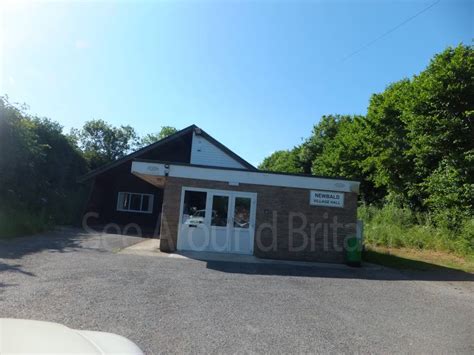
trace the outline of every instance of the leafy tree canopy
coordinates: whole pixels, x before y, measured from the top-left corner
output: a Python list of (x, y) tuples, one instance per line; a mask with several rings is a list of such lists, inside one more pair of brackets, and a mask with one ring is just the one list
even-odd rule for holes
[(72, 140), (76, 142), (84, 154), (84, 156), (88, 162), (91, 169), (93, 169), (123, 157), (136, 148), (138, 141), (138, 136), (135, 130), (129, 125), (125, 126), (115, 127), (100, 119), (86, 122), (81, 130), (72, 130), (70, 135)]
[[(86, 163), (80, 151), (70, 139), (62, 133), (62, 128), (59, 124), (48, 119), (32, 116), (26, 113), (26, 108), (11, 104), (6, 97), (0, 97), (0, 219), (8, 220), (10, 214), (16, 211), (28, 211), (35, 216), (42, 215), (44, 220), (58, 223), (71, 222), (71, 217), (78, 211), (77, 203), (81, 193), (81, 187), (76, 184), (76, 178), (87, 171)], [(29, 224), (24, 219), (22, 224)]]
[(176, 128), (169, 126), (162, 126), (160, 131), (156, 133), (151, 133), (144, 136), (140, 141), (140, 142), (139, 146), (142, 147), (147, 146), (154, 143), (175, 133), (178, 131)]
[(361, 181), (361, 197), (364, 202), (379, 203), (388, 202), (417, 211), (427, 211), (431, 213), (435, 222), (453, 228), (460, 225), (460, 220), (473, 215), (474, 197), (474, 48), (462, 44), (454, 48), (448, 48), (433, 58), (426, 69), (418, 75), (389, 85), (383, 92), (371, 96), (366, 116), (326, 115), (314, 126), (312, 134), (304, 143), (289, 151), (276, 152), (264, 160), (261, 166), (268, 170), (292, 172), (300, 170), (318, 175), (343, 176)]
[(295, 173), (303, 173), (303, 168), (299, 159), (299, 149), (296, 148), (292, 150), (285, 150), (277, 151), (272, 154), (268, 157), (259, 165), (259, 169), (264, 170), (271, 171), (275, 171)]

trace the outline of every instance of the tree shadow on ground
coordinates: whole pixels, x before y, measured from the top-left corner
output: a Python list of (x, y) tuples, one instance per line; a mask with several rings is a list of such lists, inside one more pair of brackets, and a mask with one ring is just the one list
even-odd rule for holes
[[(27, 271), (23, 270), (22, 265), (16, 264), (10, 264), (4, 263), (0, 261), (0, 273), (3, 272), (13, 272), (22, 274), (28, 276), (36, 276), (35, 274)], [(3, 283), (0, 282), (0, 287), (1, 287)]]
[(78, 228), (63, 228), (63, 229), (52, 231), (31, 236), (12, 239), (4, 241), (0, 240), (0, 259), (21, 259), (23, 256), (40, 252), (47, 251), (53, 253), (63, 253), (86, 249), (100, 252), (111, 251), (116, 251), (144, 240), (143, 238), (137, 237), (114, 234), (108, 234), (90, 233)]
[[(277, 263), (268, 264), (262, 263), (241, 263), (233, 261), (229, 262), (225, 261), (207, 261), (207, 268), (221, 272), (254, 275), (285, 276), (304, 277), (360, 279), (373, 280), (396, 281), (416, 280), (421, 281), (459, 281), (470, 282), (474, 281), (474, 274), (450, 268), (418, 261), (391, 256), (393, 258), (391, 267), (377, 265), (364, 263), (360, 268), (342, 267), (339, 265), (332, 267), (329, 265), (323, 267), (319, 264), (311, 265), (293, 265), (286, 263), (279, 264)], [(403, 265), (403, 268), (395, 268), (393, 267)]]
[(31, 254), (45, 250), (60, 252), (70, 251), (80, 247), (80, 242), (85, 237), (77, 233), (66, 233), (48, 232), (32, 236), (16, 238), (8, 241), (0, 241), (0, 258), (7, 259), (18, 259), (26, 255)]
[[(10, 287), (17, 286), (17, 284), (13, 284), (2, 282), (0, 282), (0, 296), (2, 295), (2, 294), (5, 290), (5, 288)], [(0, 299), (1, 300), (4, 298), (0, 297)]]
[[(64, 253), (75, 252), (81, 250), (90, 250), (101, 253), (106, 252), (116, 251), (144, 240), (143, 238), (127, 236), (107, 234), (99, 234), (89, 233), (83, 230), (76, 228), (62, 228), (62, 229), (26, 237), (4, 240), (0, 240), (0, 277), (6, 273), (16, 273), (31, 277), (36, 277), (35, 273), (25, 270), (23, 266), (17, 262), (25, 256), (37, 253)], [(0, 288), (16, 285), (0, 283)]]

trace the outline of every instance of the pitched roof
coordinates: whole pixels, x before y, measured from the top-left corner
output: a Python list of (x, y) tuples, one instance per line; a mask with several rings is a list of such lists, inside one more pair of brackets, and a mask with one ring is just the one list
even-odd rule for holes
[(139, 157), (139, 156), (173, 141), (191, 132), (195, 132), (202, 136), (234, 159), (250, 170), (258, 170), (255, 167), (242, 158), (212, 137), (200, 128), (193, 124), (177, 132), (158, 141), (131, 153), (128, 155), (113, 162), (107, 164), (101, 167), (97, 168), (78, 178), (78, 182), (83, 182), (95, 176), (105, 172), (128, 161)]

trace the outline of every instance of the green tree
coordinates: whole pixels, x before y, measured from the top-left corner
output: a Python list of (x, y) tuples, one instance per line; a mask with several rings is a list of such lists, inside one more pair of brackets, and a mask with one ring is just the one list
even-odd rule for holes
[(432, 172), (428, 178), (423, 182), (423, 186), (426, 190), (428, 196), (425, 201), (426, 205), (434, 214), (435, 222), (439, 225), (451, 230), (455, 230), (461, 226), (462, 221), (472, 216), (474, 197), (474, 184), (465, 177), (463, 171), (456, 169), (449, 161), (442, 161), (436, 170)]
[[(450, 178), (455, 186), (467, 186), (473, 183), (474, 150), (473, 145), (474, 130), (473, 126), (474, 98), (474, 52), (472, 47), (460, 45), (455, 48), (449, 48), (434, 57), (426, 69), (411, 80), (404, 80), (391, 85), (382, 93), (373, 96), (370, 103), (366, 120), (367, 130), (365, 135), (368, 156), (364, 163), (364, 168), (368, 179), (373, 181), (376, 186), (386, 188), (389, 200), (397, 202), (402, 206), (439, 213), (448, 205), (460, 207), (458, 211), (450, 210), (454, 214), (463, 215), (462, 210), (468, 210), (472, 215), (472, 197), (466, 196), (469, 190), (463, 187), (460, 191), (464, 191), (454, 204), (452, 194), (447, 192), (445, 202), (441, 202), (440, 185), (440, 176), (445, 176), (447, 185)], [(431, 195), (438, 190), (436, 199)]]
[(457, 228), (464, 217), (473, 215), (474, 195), (474, 47), (460, 45), (455, 48), (449, 48), (434, 57), (427, 68), (418, 76), (414, 78), (412, 84), (415, 97), (411, 104), (408, 125), (410, 148), (406, 154), (412, 158), (418, 183), (412, 187), (412, 193), (423, 196), (423, 206), (434, 212), (434, 217), (437, 223), (446, 225), (450, 228)]
[(87, 168), (86, 163), (77, 147), (62, 133), (62, 127), (57, 123), (45, 118), (39, 118), (27, 114), (25, 108), (10, 104), (4, 96), (0, 101), (0, 169), (0, 236), (5, 235), (36, 232), (48, 225), (56, 223), (71, 223), (80, 211), (78, 207), (84, 195), (82, 189), (76, 182), (77, 176), (85, 173)]
[[(407, 154), (413, 159), (418, 184), (413, 187), (413, 194), (418, 194), (424, 197), (425, 207), (435, 211), (440, 216), (449, 210), (451, 215), (463, 216), (466, 210), (473, 214), (474, 195), (472, 189), (474, 182), (474, 47), (460, 45), (455, 48), (449, 48), (434, 57), (427, 68), (418, 76), (413, 79), (414, 99), (411, 104), (407, 121), (410, 148)], [(446, 194), (441, 193), (440, 186), (445, 183)], [(451, 193), (454, 185), (458, 188), (456, 194)], [(451, 218), (449, 224), (457, 219)]]
[(303, 167), (299, 159), (299, 152), (300, 148), (296, 147), (291, 150), (282, 150), (274, 152), (270, 156), (265, 158), (258, 168), (262, 170), (273, 171), (278, 172), (299, 173), (303, 173)]
[(416, 174), (413, 170), (413, 164), (412, 157), (406, 155), (411, 146), (407, 138), (408, 130), (406, 121), (410, 102), (413, 98), (411, 81), (403, 80), (396, 83), (389, 85), (385, 91), (379, 94), (374, 94), (371, 98), (364, 124), (363, 143), (366, 157), (363, 161), (362, 166), (366, 180), (371, 181), (377, 188), (386, 190), (390, 199), (395, 200), (400, 204), (413, 207), (417, 204), (419, 196), (412, 193), (411, 185), (416, 184)]
[(348, 118), (348, 116), (338, 115), (324, 115), (318, 123), (314, 125), (311, 136), (300, 146), (299, 153), (299, 159), (303, 167), (303, 171), (306, 173), (312, 173), (312, 165), (315, 158), (322, 153), (326, 144), (337, 134), (340, 123)]
[(365, 117), (361, 116), (347, 116), (339, 116), (337, 129), (332, 135), (331, 139), (326, 139), (320, 153), (316, 156), (312, 162), (312, 172), (314, 175), (337, 176), (357, 180), (361, 182), (360, 193), (361, 199), (367, 202), (375, 202), (381, 199), (385, 194), (385, 189), (376, 187), (373, 182), (368, 177), (367, 173), (364, 169), (364, 161), (368, 158), (368, 154), (365, 143), (366, 132), (365, 121)]
[(139, 145), (141, 147), (147, 146), (154, 143), (175, 133), (178, 131), (176, 128), (169, 126), (162, 126), (160, 131), (156, 133), (150, 133), (141, 138)]
[(92, 120), (85, 123), (81, 130), (71, 130), (71, 140), (76, 142), (82, 151), (91, 169), (93, 169), (121, 158), (128, 154), (137, 146), (138, 138), (136, 131), (129, 125), (125, 126), (115, 127), (102, 120)]
[(472, 168), (474, 150), (474, 47), (460, 45), (455, 48), (449, 48), (432, 59), (427, 69), (413, 79), (414, 100), (411, 101), (408, 124), (411, 147), (409, 154), (413, 156), (418, 171), (424, 178), (437, 168), (442, 160), (447, 159), (463, 168)]
[(30, 119), (26, 119), (22, 109), (9, 103), (7, 97), (0, 97), (0, 196), (1, 200), (0, 207), (7, 208), (39, 202), (39, 198), (36, 192), (36, 185), (43, 183), (37, 174), (37, 168), (45, 162), (45, 147), (38, 143), (38, 138), (34, 130), (34, 124)]
[(311, 136), (301, 145), (290, 151), (276, 152), (261, 164), (268, 170), (289, 171), (301, 170), (317, 175), (343, 176), (361, 181), (361, 197), (366, 202), (389, 203), (416, 211), (428, 211), (436, 223), (445, 225), (452, 229), (461, 224), (461, 220), (473, 215), (474, 192), (474, 47), (461, 44), (455, 48), (449, 48), (434, 57), (426, 69), (417, 76), (391, 84), (382, 92), (371, 97), (366, 116), (325, 115), (314, 127)]

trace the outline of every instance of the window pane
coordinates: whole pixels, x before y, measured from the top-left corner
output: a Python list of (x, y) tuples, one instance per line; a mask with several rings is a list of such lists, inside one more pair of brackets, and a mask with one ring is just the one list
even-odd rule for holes
[(123, 209), (128, 210), (129, 208), (129, 201), (130, 203), (129, 194), (127, 193), (123, 193), (123, 202), (122, 207)]
[(226, 196), (213, 196), (212, 209), (212, 213), (211, 226), (227, 226), (228, 208), (228, 204), (229, 198)]
[(234, 223), (234, 227), (241, 228), (249, 228), (250, 216), (251, 202), (251, 198), (236, 197), (235, 202)]
[(143, 195), (142, 198), (142, 202), (141, 211), (148, 212), (149, 210), (149, 196), (147, 195)]
[(198, 191), (185, 191), (184, 202), (183, 210), (182, 223), (187, 224), (194, 225), (204, 223), (205, 218), (205, 214), (207, 193)]
[(130, 207), (129, 209), (137, 211), (140, 211), (141, 201), (141, 195), (139, 194), (130, 194)]

